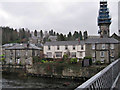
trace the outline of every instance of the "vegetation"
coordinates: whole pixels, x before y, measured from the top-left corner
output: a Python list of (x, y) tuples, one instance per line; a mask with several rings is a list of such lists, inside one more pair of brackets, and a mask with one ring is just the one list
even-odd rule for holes
[[(27, 43), (29, 39), (30, 36), (31, 38), (32, 34), (30, 31), (30, 30), (23, 28), (18, 29), (14, 29), (9, 27), (2, 27), (2, 44), (11, 43)], [(40, 30), (38, 33), (38, 30), (34, 30), (33, 35), (34, 33), (34, 36), (37, 36), (39, 32), (40, 37), (42, 38), (44, 43), (47, 41), (50, 41), (48, 37), (49, 37), (50, 34), (52, 36), (57, 36), (57, 41), (65, 41), (78, 40), (82, 40), (84, 39), (82, 38), (87, 39), (88, 36), (87, 31), (83, 32), (83, 36), (81, 31), (77, 32), (79, 31), (74, 31), (73, 35), (70, 31), (67, 35), (66, 33), (66, 35), (61, 33), (56, 32), (52, 29), (51, 29), (48, 34), (48, 35), (49, 36), (47, 36), (43, 38), (44, 35), (43, 30)]]
[(68, 60), (68, 55), (64, 54), (66, 55), (63, 55), (63, 59), (64, 61)]
[(8, 27), (2, 27), (2, 44), (11, 43), (18, 43), (27, 42), (29, 37), (31, 36), (30, 31), (29, 30), (25, 30), (24, 28), (19, 29), (19, 30)]
[(101, 61), (96, 61), (95, 64), (97, 65), (101, 65), (102, 64)]
[(77, 62), (77, 58), (71, 58), (70, 61), (72, 64), (76, 64)]

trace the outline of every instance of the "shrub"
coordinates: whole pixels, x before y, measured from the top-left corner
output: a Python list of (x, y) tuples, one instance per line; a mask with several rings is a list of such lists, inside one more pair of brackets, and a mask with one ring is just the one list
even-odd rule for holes
[(40, 58), (41, 57), (35, 56), (33, 58), (33, 63), (35, 63), (40, 62)]
[(84, 57), (84, 59), (92, 59), (92, 57), (91, 56), (88, 56)]
[(71, 63), (76, 64), (77, 62), (77, 58), (71, 58), (70, 61)]
[(102, 64), (101, 61), (96, 61), (96, 63), (95, 61), (96, 65), (101, 65)]
[(68, 59), (68, 55), (64, 54), (66, 55), (63, 55), (63, 60), (67, 60)]

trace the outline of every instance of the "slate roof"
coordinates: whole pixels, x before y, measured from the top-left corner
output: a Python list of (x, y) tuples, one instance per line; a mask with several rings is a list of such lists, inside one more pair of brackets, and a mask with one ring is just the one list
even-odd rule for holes
[(53, 41), (51, 42), (47, 42), (43, 45), (46, 46), (53, 45), (51, 46), (60, 45), (77, 45), (81, 44), (82, 45), (86, 43), (83, 41), (78, 42), (80, 41)]
[(11, 47), (5, 49), (8, 50), (22, 50), (26, 49), (31, 50), (42, 50), (42, 49), (38, 47), (33, 44), (28, 44), (30, 45), (24, 44), (17, 44)]
[(106, 44), (113, 44), (111, 43), (116, 44), (120, 43), (117, 39), (111, 38), (90, 38), (86, 40), (85, 43), (89, 44), (94, 43), (96, 43), (103, 44), (101, 43)]
[(90, 44), (94, 43), (103, 44), (116, 44), (120, 43), (119, 41), (113, 38), (88, 38), (88, 39), (84, 41), (85, 40), (80, 41), (80, 44), (79, 41), (57, 41), (47, 42), (43, 45), (45, 46), (49, 46), (50, 45), (54, 46), (59, 45), (77, 45), (81, 44), (79, 45)]

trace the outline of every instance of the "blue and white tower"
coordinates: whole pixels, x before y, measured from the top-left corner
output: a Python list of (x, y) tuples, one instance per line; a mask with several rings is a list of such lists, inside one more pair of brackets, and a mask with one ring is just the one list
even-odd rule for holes
[(99, 33), (101, 38), (109, 37), (109, 32), (110, 34), (109, 29), (111, 22), (111, 18), (109, 14), (109, 9), (107, 7), (107, 1), (103, 1), (105, 0), (101, 1), (100, 2), (100, 6), (98, 20), (98, 25), (100, 30), (97, 32)]

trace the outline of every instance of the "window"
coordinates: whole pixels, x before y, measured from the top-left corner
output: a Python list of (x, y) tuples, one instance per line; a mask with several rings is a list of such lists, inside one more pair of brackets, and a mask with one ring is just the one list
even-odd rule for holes
[(73, 50), (75, 50), (75, 46), (73, 46)]
[(81, 46), (81, 50), (85, 49), (84, 48), (82, 44)]
[(101, 59), (101, 63), (104, 63), (106, 61), (103, 59)]
[(58, 51), (60, 49), (58, 45), (57, 48)]
[(102, 49), (105, 49), (105, 44), (102, 44)]
[(110, 55), (112, 57), (114, 57), (114, 52), (112, 51)]
[(100, 54), (101, 57), (104, 57), (104, 51), (101, 51)]
[(71, 57), (76, 57), (76, 52), (71, 52)]
[(17, 51), (17, 56), (20, 56), (20, 51)]
[(81, 52), (79, 54), (81, 58), (83, 55), (83, 53)]
[(92, 57), (95, 57), (95, 53), (96, 52), (92, 53)]
[(28, 56), (28, 51), (26, 51), (26, 56)]
[(92, 44), (92, 49), (95, 49), (95, 44)]
[(110, 48), (113, 49), (114, 49), (114, 44), (110, 44)]
[(13, 55), (13, 51), (11, 49), (10, 51), (10, 55), (12, 56)]
[(51, 49), (49, 45), (48, 48), (49, 51)]
[(65, 50), (69, 49), (68, 48), (67, 44), (65, 47)]
[(55, 55), (56, 53), (56, 57), (62, 57), (62, 52), (56, 52)]
[(52, 52), (47, 52), (47, 56), (48, 58), (52, 58)]

